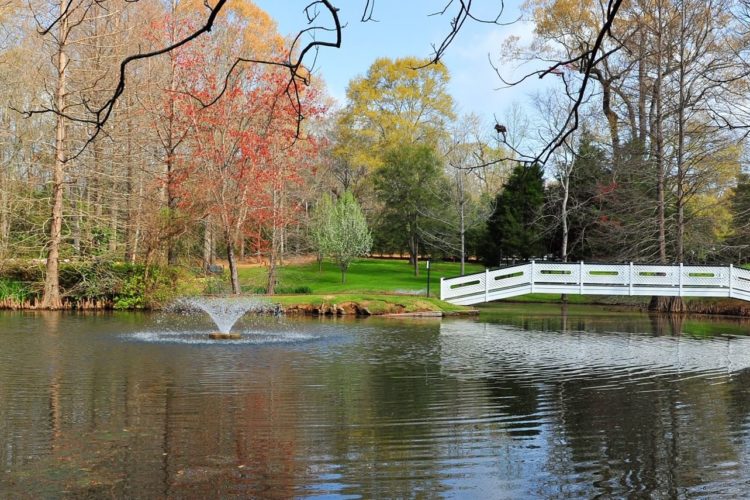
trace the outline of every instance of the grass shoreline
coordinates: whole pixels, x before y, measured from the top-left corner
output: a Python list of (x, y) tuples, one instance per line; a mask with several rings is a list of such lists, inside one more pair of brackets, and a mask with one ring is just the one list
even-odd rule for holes
[[(413, 268), (407, 260), (367, 258), (353, 263), (346, 275), (346, 282), (342, 284), (340, 269), (333, 263), (325, 261), (319, 270), (317, 262), (306, 259), (297, 259), (277, 268), (276, 295), (266, 295), (267, 267), (256, 265), (239, 267), (239, 278), (244, 291), (277, 304), (288, 314), (331, 315), (357, 315), (361, 316), (405, 314), (418, 315), (471, 315), (488, 306), (458, 306), (438, 300), (441, 276), (460, 275), (460, 263), (432, 261), (429, 276), (430, 297), (426, 297), (428, 288), (426, 262), (420, 261), (418, 277), (414, 275)], [(139, 296), (134, 289), (133, 307), (115, 307), (116, 303), (110, 298), (87, 298), (66, 302), (65, 309), (80, 310), (137, 309), (158, 310), (176, 298), (182, 296), (226, 294), (227, 275), (209, 276), (172, 272), (171, 293), (156, 301), (137, 300)], [(750, 303), (734, 299), (685, 299), (686, 313), (731, 316), (750, 317)], [(631, 312), (647, 310), (650, 297), (594, 296), (567, 295), (568, 305), (587, 305)], [(544, 294), (530, 294), (490, 304), (534, 304), (563, 305), (560, 295)], [(10, 296), (0, 299), (0, 309), (37, 310), (37, 301), (18, 301)], [(467, 263), (465, 273), (481, 272), (485, 267), (475, 263)]]
[(450, 304), (433, 297), (387, 294), (343, 294), (309, 295), (280, 295), (264, 296), (267, 300), (280, 305), (286, 314), (327, 315), (348, 315), (365, 316), (428, 313), (438, 313), (442, 315), (466, 315), (477, 314), (477, 309)]

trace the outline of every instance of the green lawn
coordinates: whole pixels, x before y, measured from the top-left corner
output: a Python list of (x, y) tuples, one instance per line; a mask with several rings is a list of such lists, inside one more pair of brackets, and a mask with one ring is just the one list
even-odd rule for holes
[[(284, 266), (279, 269), (278, 286), (282, 291), (298, 287), (308, 286), (313, 294), (348, 293), (399, 293), (410, 294), (425, 293), (427, 286), (427, 275), (424, 262), (420, 262), (420, 275), (415, 277), (412, 268), (406, 260), (377, 259), (362, 259), (352, 264), (346, 276), (346, 283), (342, 284), (340, 270), (336, 265), (328, 261), (324, 262), (322, 271), (318, 271), (317, 263)], [(432, 262), (430, 274), (430, 295), (436, 297), (439, 293), (439, 280), (441, 276), (447, 277), (460, 275), (460, 263)], [(240, 283), (249, 288), (265, 287), (267, 278), (267, 268), (263, 267), (239, 268)], [(466, 264), (466, 273), (483, 271), (484, 267), (478, 264)]]

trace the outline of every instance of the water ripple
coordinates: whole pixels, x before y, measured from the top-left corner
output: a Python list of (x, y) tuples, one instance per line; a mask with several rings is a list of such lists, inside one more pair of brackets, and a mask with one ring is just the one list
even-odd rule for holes
[(628, 384), (649, 384), (657, 378), (663, 378), (672, 382), (685, 382), (696, 378), (723, 381), (734, 374), (750, 368), (750, 339), (745, 337), (722, 337), (711, 339), (695, 339), (686, 337), (668, 338), (618, 332), (590, 334), (578, 332), (571, 334), (523, 330), (509, 326), (486, 323), (479, 328), (469, 321), (446, 321), (441, 324), (441, 352), (445, 355), (443, 365), (445, 370), (459, 377), (485, 376), (495, 368), (507, 372), (507, 366), (522, 366), (530, 380), (554, 377), (560, 381), (591, 381), (599, 377), (606, 377), (608, 383), (601, 385), (589, 385), (587, 389), (616, 389)]
[(122, 338), (126, 340), (152, 343), (175, 344), (210, 345), (221, 346), (244, 345), (255, 345), (278, 344), (308, 342), (321, 339), (321, 336), (294, 332), (239, 331), (241, 338), (237, 339), (215, 340), (208, 338), (210, 331), (204, 330), (175, 332), (154, 330), (155, 331), (145, 331), (126, 334), (122, 334)]
[(360, 321), (241, 318), (233, 329), (244, 334), (240, 341), (208, 341), (209, 323), (189, 320), (184, 329), (170, 317), (156, 325), (151, 316), (121, 315), (91, 321), (70, 315), (47, 316), (43, 319), (18, 317), (0, 336), (0, 491), (12, 497), (285, 498), (316, 496), (332, 498), (436, 498), (747, 497), (750, 492), (750, 350), (746, 336), (706, 339), (656, 337), (638, 332), (642, 319), (600, 331), (539, 331), (473, 321), (405, 323), (375, 319)]

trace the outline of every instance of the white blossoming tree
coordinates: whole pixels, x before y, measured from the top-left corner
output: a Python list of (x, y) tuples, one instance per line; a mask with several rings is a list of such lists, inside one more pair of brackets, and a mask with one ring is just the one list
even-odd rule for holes
[(322, 222), (323, 227), (316, 230), (316, 236), (320, 244), (320, 252), (332, 258), (339, 266), (342, 276), (342, 284), (346, 279), (346, 273), (350, 265), (356, 258), (366, 254), (370, 251), (372, 243), (372, 237), (362, 210), (354, 197), (350, 192), (346, 192), (333, 204), (322, 203), (322, 209), (328, 206), (330, 211), (327, 217), (322, 214), (318, 220)]

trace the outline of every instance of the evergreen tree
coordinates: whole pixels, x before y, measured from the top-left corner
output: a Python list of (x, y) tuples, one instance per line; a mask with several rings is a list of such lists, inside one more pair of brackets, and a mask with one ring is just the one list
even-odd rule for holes
[(568, 253), (572, 260), (588, 260), (593, 257), (603, 258), (610, 250), (606, 242), (606, 233), (613, 216), (609, 206), (611, 202), (608, 195), (615, 187), (611, 180), (611, 175), (607, 168), (607, 160), (605, 152), (594, 142), (591, 134), (583, 133), (576, 156), (571, 169), (569, 195), (569, 246)]
[(487, 223), (487, 239), (481, 254), (487, 264), (496, 265), (504, 258), (519, 258), (526, 259), (541, 255), (545, 248), (542, 228), (540, 220), (544, 203), (544, 185), (542, 168), (538, 164), (524, 165), (519, 164), (514, 169), (504, 189), (496, 197), (494, 210)]
[(732, 235), (727, 241), (740, 263), (746, 262), (750, 256), (750, 225), (748, 222), (748, 215), (750, 215), (750, 174), (744, 173), (740, 174), (733, 194), (731, 206), (732, 222)]

